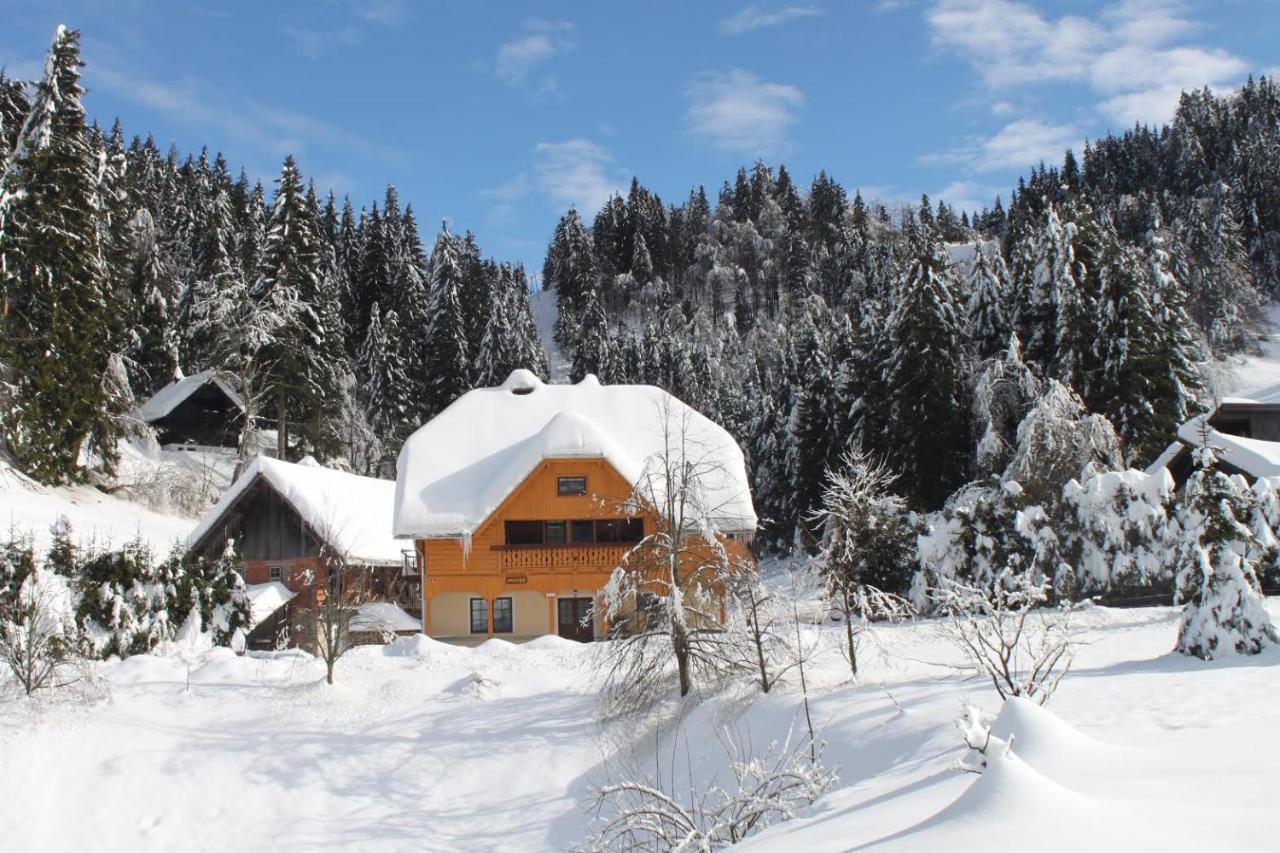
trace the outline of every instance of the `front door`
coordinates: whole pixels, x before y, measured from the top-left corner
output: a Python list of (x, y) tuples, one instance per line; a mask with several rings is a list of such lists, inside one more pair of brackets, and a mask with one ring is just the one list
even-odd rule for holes
[(581, 642), (589, 642), (593, 640), (593, 629), (591, 612), (592, 604), (592, 598), (567, 598), (563, 597), (558, 599), (558, 634), (562, 637)]

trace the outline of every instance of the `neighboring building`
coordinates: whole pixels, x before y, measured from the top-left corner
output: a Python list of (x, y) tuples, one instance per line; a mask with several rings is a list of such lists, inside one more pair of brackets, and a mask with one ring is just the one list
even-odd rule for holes
[[(321, 602), (329, 584), (323, 552), (340, 555), (348, 570), (357, 573), (370, 598), (398, 610), (382, 627), (394, 634), (419, 632), (420, 583), (408, 546), (392, 537), (390, 527), (396, 483), (322, 467), (313, 462), (289, 463), (259, 455), (242, 473), (188, 538), (188, 550), (210, 557), (221, 555), (229, 540), (235, 540), (244, 562), (245, 581), (250, 587), (254, 626), (250, 638), (250, 648), (271, 648), (284, 633), (297, 634), (297, 615)], [(351, 629), (366, 634), (378, 632), (377, 617), (392, 611), (362, 608), (361, 621)]]
[(1191, 450), (1207, 441), (1216, 451), (1220, 466), (1229, 473), (1239, 473), (1250, 479), (1280, 476), (1280, 385), (1270, 385), (1242, 391), (1222, 399), (1216, 409), (1206, 416), (1198, 416), (1179, 427), (1176, 439), (1147, 470), (1168, 468), (1178, 488), (1190, 476), (1192, 465)]
[(528, 371), (517, 370), (499, 387), (469, 391), (408, 439), (399, 457), (393, 534), (413, 542), (421, 572), (425, 633), (441, 638), (526, 637), (550, 633), (585, 641), (604, 635), (604, 624), (581, 626), (595, 595), (634, 544), (655, 530), (656, 516), (626, 503), (649, 460), (662, 453), (664, 436), (682, 428), (689, 444), (718, 463), (718, 470), (701, 485), (720, 515), (714, 522), (731, 553), (744, 557), (756, 524), (742, 452), (727, 431), (655, 386), (602, 386), (592, 375), (575, 385), (547, 385)]
[(188, 444), (212, 447), (236, 447), (245, 415), (245, 404), (229, 384), (211, 369), (174, 381), (147, 400), (141, 408), (141, 419), (156, 429), (160, 445), (175, 445)]

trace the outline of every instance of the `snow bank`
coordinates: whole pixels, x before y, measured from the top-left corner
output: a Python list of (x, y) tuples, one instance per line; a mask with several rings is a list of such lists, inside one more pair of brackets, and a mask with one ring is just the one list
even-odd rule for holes
[(724, 429), (657, 387), (636, 385), (602, 385), (590, 374), (576, 385), (546, 385), (527, 370), (515, 370), (501, 387), (471, 390), (408, 438), (397, 464), (394, 534), (400, 537), (468, 537), (545, 458), (605, 458), (628, 482), (638, 483), (648, 461), (663, 452), (664, 443), (686, 424), (689, 461), (714, 462), (717, 468), (704, 479), (705, 505), (717, 508), (716, 526), (726, 530), (754, 530), (756, 524), (742, 450)]
[(422, 628), (421, 622), (392, 602), (371, 602), (361, 606), (350, 622), (349, 629), (356, 632), (369, 631), (373, 632), (392, 631), (397, 633), (413, 631), (420, 632)]

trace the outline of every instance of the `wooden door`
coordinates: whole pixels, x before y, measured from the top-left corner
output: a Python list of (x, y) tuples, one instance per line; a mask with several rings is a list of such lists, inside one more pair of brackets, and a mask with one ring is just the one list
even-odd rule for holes
[(593, 640), (593, 628), (591, 612), (592, 606), (592, 598), (568, 598), (562, 597), (557, 600), (558, 614), (558, 632), (559, 636), (580, 642), (589, 642)]

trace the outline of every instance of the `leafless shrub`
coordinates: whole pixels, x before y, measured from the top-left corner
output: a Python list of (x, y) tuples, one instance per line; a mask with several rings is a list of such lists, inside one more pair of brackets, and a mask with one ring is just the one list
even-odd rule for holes
[(47, 570), (34, 569), (25, 580), (14, 599), (6, 604), (0, 614), (0, 660), (28, 697), (40, 690), (67, 686), (79, 678), (78, 665), (81, 661), (78, 645), (74, 610), (70, 591), (64, 579)]
[[(1040, 608), (1049, 598), (1048, 582), (1033, 580), (1028, 574), (1005, 570), (988, 585), (971, 584), (952, 577), (943, 577), (933, 594), (936, 605), (943, 615), (942, 628), (947, 637), (965, 654), (973, 670), (989, 679), (1001, 698), (1023, 696), (1042, 705), (1047, 702), (1072, 664), (1076, 639), (1070, 624), (1071, 608), (1067, 605), (1053, 610)], [(1041, 617), (1030, 624), (1033, 611)]]

